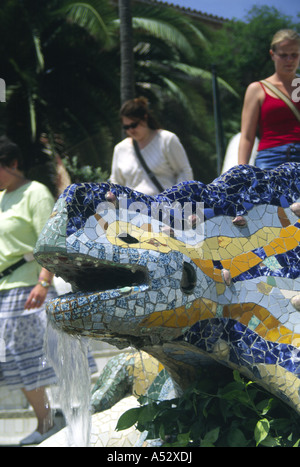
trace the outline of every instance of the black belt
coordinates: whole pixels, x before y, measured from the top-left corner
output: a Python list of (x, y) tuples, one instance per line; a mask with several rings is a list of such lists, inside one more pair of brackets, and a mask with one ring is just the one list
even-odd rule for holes
[(13, 265), (5, 269), (4, 271), (0, 272), (0, 279), (1, 279), (7, 275), (11, 274), (14, 271), (21, 266), (26, 263), (26, 260), (24, 258), (22, 259)]

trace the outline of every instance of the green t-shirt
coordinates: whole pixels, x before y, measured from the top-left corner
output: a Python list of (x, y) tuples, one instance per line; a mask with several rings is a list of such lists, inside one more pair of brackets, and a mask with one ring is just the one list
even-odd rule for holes
[[(40, 233), (51, 213), (54, 205), (54, 199), (47, 187), (37, 181), (32, 181), (11, 192), (6, 193), (6, 191), (0, 192), (0, 272), (13, 265), (23, 258), (25, 254), (32, 253)], [(21, 266), (10, 274), (0, 280), (0, 291), (25, 286), (31, 286), (36, 285), (41, 268), (35, 260), (33, 260)]]

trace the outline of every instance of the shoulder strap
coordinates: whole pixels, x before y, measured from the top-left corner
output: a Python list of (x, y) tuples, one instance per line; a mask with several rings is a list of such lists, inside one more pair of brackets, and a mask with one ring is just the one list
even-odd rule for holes
[(261, 80), (260, 82), (265, 86), (270, 89), (273, 93), (283, 100), (286, 104), (292, 111), (298, 120), (299, 122), (300, 120), (300, 113), (290, 100), (280, 90), (269, 82), (265, 80)]
[(160, 193), (164, 191), (164, 189), (155, 176), (150, 170), (145, 161), (139, 149), (137, 142), (133, 139), (133, 144), (138, 158), (142, 166), (148, 175), (159, 191)]

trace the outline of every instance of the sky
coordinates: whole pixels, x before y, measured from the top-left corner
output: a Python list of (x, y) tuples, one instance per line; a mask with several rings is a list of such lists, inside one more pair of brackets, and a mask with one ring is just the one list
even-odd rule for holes
[(296, 14), (300, 13), (300, 4), (299, 0), (165, 0), (169, 3), (187, 8), (195, 9), (204, 13), (210, 14), (228, 19), (234, 18), (244, 20), (247, 13), (254, 5), (260, 6), (264, 5), (273, 6), (278, 9), (280, 13), (293, 17), (295, 21), (299, 21)]

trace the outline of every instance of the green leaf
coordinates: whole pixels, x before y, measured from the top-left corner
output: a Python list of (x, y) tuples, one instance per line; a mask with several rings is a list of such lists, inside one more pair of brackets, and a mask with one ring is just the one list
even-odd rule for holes
[(86, 29), (89, 33), (97, 38), (101, 41), (108, 44), (110, 40), (110, 34), (108, 26), (105, 21), (105, 17), (103, 15), (105, 12), (105, 5), (103, 1), (97, 2), (83, 2), (71, 1), (58, 10), (57, 13), (62, 13), (66, 14), (68, 19), (73, 22)]
[(215, 429), (211, 430), (207, 433), (206, 433), (204, 437), (201, 441), (201, 447), (212, 447), (219, 437), (220, 427), (216, 427)]
[(233, 373), (233, 377), (236, 382), (244, 384), (244, 380), (242, 378), (240, 373), (236, 370), (234, 370)]
[(260, 444), (265, 447), (273, 447), (280, 446), (280, 443), (278, 438), (275, 438), (271, 436), (267, 436)]
[(33, 96), (29, 93), (28, 98), (28, 102), (30, 119), (31, 137), (31, 141), (34, 142), (36, 138), (36, 123), (37, 125), (36, 118), (36, 112), (34, 100)]
[(119, 431), (127, 429), (134, 425), (138, 420), (140, 413), (140, 408), (138, 407), (136, 408), (129, 409), (129, 410), (122, 414), (117, 423), (116, 430), (117, 431)]
[(291, 422), (291, 420), (287, 418), (275, 418), (277, 419), (272, 419), (270, 423), (271, 428), (276, 431), (287, 432), (287, 434), (290, 430)]
[(149, 404), (142, 407), (139, 412), (139, 417), (138, 421), (143, 422), (141, 423), (146, 423), (153, 420), (156, 416), (158, 411), (156, 404)]
[[(208, 418), (209, 414), (207, 409), (211, 401), (210, 398), (207, 398), (207, 399), (202, 402), (204, 403), (202, 403), (200, 408), (202, 409), (203, 416), (206, 418)], [(195, 412), (196, 414), (196, 409)]]
[(200, 443), (200, 447), (215, 447), (215, 446), (214, 444), (209, 442), (201, 441)]
[(258, 421), (254, 430), (254, 437), (256, 442), (256, 446), (257, 446), (268, 436), (270, 427), (270, 424), (268, 420), (264, 418)]
[(243, 384), (239, 382), (229, 382), (225, 387), (220, 390), (220, 393), (223, 397), (223, 395), (230, 394), (231, 392), (235, 393), (236, 392), (240, 392), (244, 390), (244, 384)]
[(247, 393), (245, 392), (243, 384), (237, 382), (233, 382), (228, 384), (224, 388), (219, 391), (219, 395), (224, 399), (231, 401), (238, 401), (245, 405), (249, 404), (249, 397)]
[(37, 31), (33, 31), (32, 33), (33, 41), (36, 53), (37, 61), (37, 72), (39, 72), (43, 70), (44, 68), (44, 58), (41, 46), (40, 39), (39, 35), (38, 35)]
[(166, 439), (165, 438), (165, 429), (163, 424), (161, 424), (159, 428), (159, 435), (162, 440)]
[(185, 446), (189, 444), (190, 438), (190, 432), (186, 432), (188, 433), (182, 433), (177, 435), (177, 439), (178, 443), (180, 443), (181, 446)]
[(165, 41), (169, 41), (190, 58), (195, 58), (195, 54), (193, 49), (186, 37), (181, 31), (172, 25), (160, 20), (156, 19), (147, 18), (134, 16), (132, 19), (132, 24), (133, 28), (141, 28), (145, 30), (150, 33), (154, 36), (159, 38)]
[(273, 400), (271, 397), (270, 399), (266, 399), (262, 401), (257, 404), (257, 408), (261, 413), (262, 415), (266, 415), (269, 411), (271, 408)]
[(299, 447), (300, 441), (300, 440), (299, 438), (293, 446), (294, 447)]
[(246, 447), (249, 443), (240, 429), (235, 427), (232, 427), (229, 432), (227, 437), (228, 441), (228, 446), (231, 447)]

